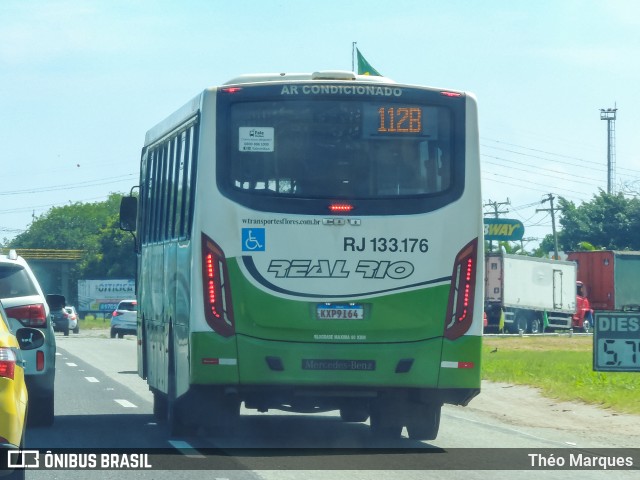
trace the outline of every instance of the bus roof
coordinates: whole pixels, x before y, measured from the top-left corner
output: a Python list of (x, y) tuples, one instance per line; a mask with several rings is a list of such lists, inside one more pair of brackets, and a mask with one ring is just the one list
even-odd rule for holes
[(224, 85), (231, 85), (255, 83), (278, 82), (321, 80), (352, 81), (379, 83), (397, 83), (387, 77), (364, 75), (358, 75), (352, 71), (334, 70), (327, 70), (325, 71), (319, 71), (311, 73), (271, 73), (249, 74), (241, 75), (226, 82)]

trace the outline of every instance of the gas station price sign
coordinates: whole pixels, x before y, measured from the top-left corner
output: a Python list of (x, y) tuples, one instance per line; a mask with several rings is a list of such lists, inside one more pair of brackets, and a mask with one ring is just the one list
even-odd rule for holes
[(613, 312), (603, 311), (595, 313), (595, 325), (593, 339), (593, 371), (628, 372), (640, 372), (640, 312)]

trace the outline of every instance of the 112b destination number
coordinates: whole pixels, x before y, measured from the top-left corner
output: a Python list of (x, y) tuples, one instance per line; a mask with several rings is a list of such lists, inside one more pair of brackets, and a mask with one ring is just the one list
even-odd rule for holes
[(428, 239), (424, 238), (406, 238), (384, 237), (376, 237), (368, 239), (364, 238), (344, 237), (343, 242), (343, 250), (346, 252), (362, 252), (364, 251), (402, 253), (412, 253), (416, 252), (425, 253), (429, 251)]

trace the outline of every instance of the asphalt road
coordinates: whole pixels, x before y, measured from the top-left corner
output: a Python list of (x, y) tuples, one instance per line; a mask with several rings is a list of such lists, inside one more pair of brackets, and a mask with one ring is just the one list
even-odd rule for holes
[[(171, 438), (165, 426), (156, 422), (152, 414), (152, 398), (144, 381), (137, 376), (135, 338), (110, 339), (106, 332), (82, 332), (68, 337), (58, 336), (55, 423), (51, 428), (29, 428), (27, 434), (27, 448), (62, 450), (67, 453), (103, 452), (107, 449), (120, 448), (129, 453), (162, 452), (162, 457), (152, 457), (153, 463), (164, 465), (162, 470), (28, 470), (26, 479), (117, 478), (155, 479), (160, 478), (183, 479), (204, 478), (237, 480), (254, 479), (276, 480), (293, 478), (352, 479), (386, 478), (409, 480), (426, 478), (425, 469), (444, 468), (435, 472), (437, 478), (468, 479), (480, 478), (511, 479), (515, 472), (495, 468), (491, 473), (485, 469), (500, 464), (491, 453), (498, 446), (497, 454), (509, 457), (511, 447), (515, 458), (549, 448), (570, 448), (560, 432), (539, 432), (534, 429), (514, 427), (465, 408), (444, 406), (439, 438), (429, 444), (404, 439), (382, 444), (373, 439), (366, 424), (349, 424), (341, 422), (336, 412), (319, 415), (286, 414), (276, 411), (264, 414), (244, 410), (239, 427), (232, 436), (218, 436), (213, 432), (202, 432), (197, 437)], [(579, 470), (563, 471), (544, 470), (548, 478), (599, 478), (604, 472)], [(637, 471), (608, 471), (607, 478), (636, 478)], [(518, 473), (519, 478), (538, 478), (540, 471), (530, 470)], [(505, 458), (505, 465), (513, 465), (509, 458)], [(204, 459), (202, 452), (213, 454)]]

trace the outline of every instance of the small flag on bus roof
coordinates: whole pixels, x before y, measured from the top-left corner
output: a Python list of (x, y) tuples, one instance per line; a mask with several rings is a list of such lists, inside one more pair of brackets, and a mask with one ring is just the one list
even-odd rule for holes
[(376, 69), (371, 66), (369, 62), (368, 62), (356, 47), (357, 58), (358, 70), (358, 74), (361, 75), (382, 76)]

